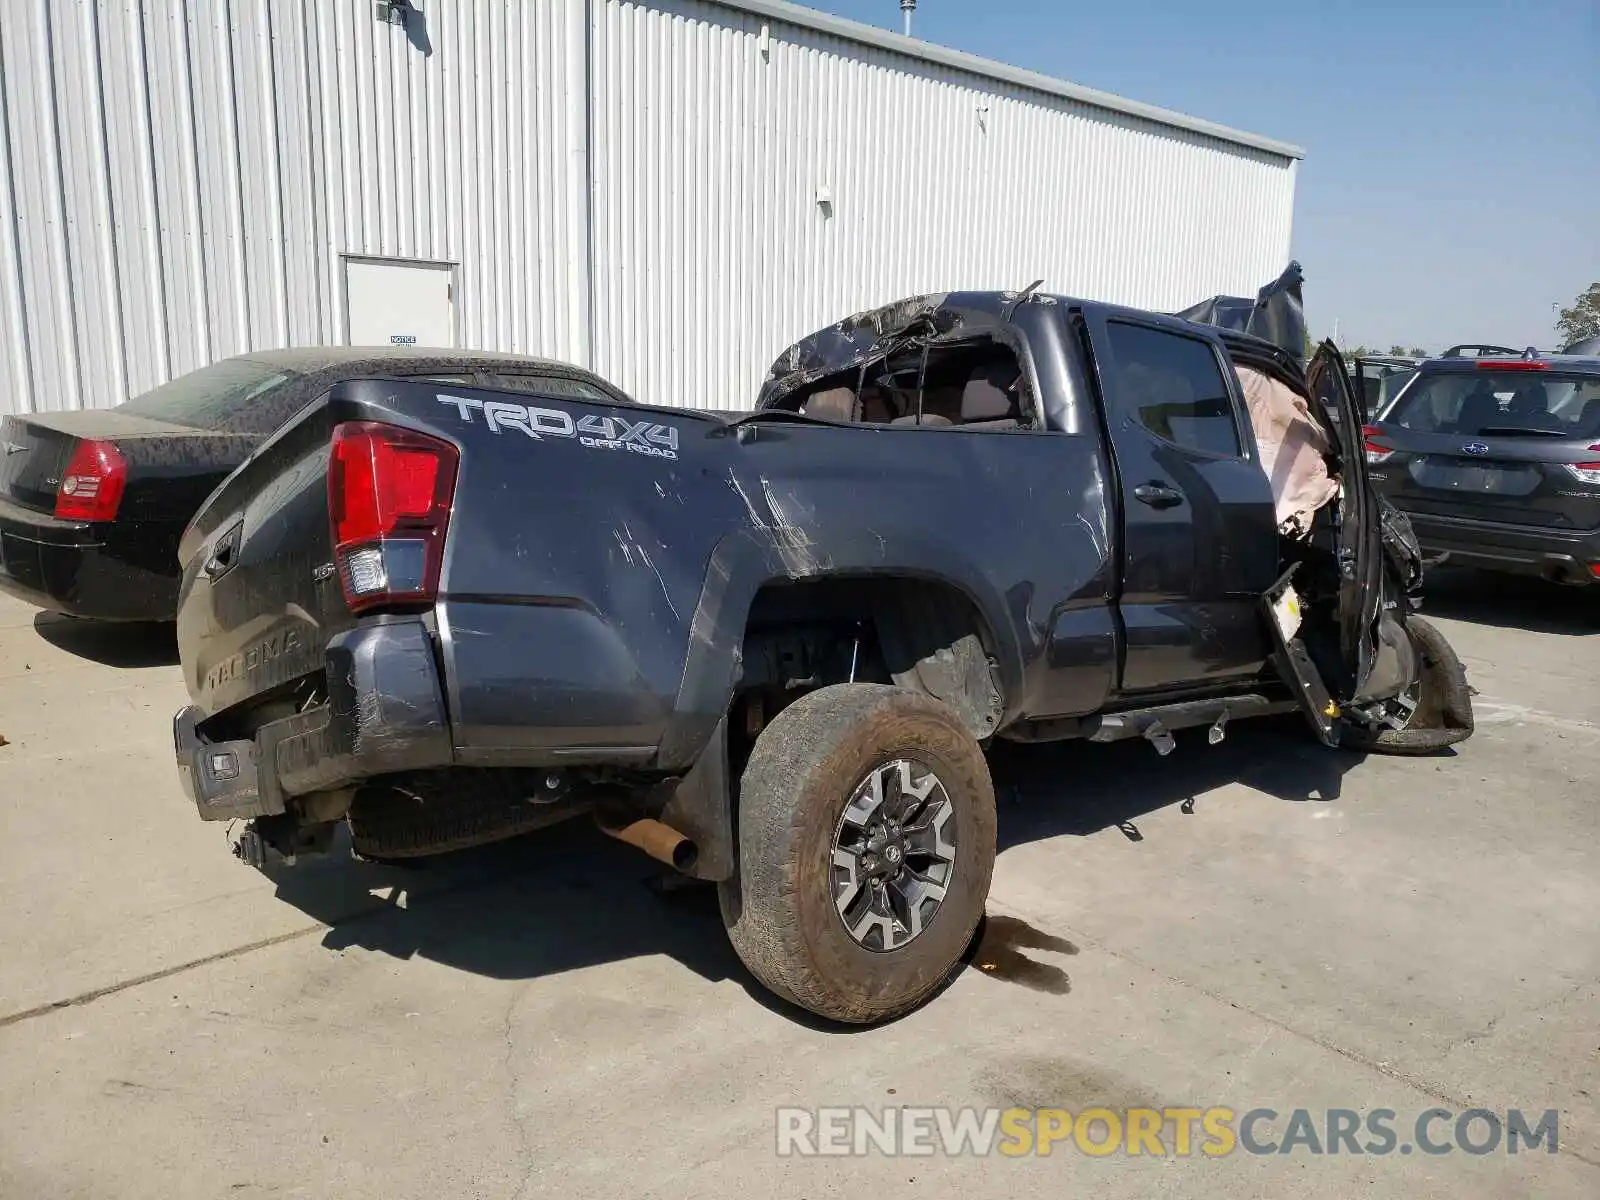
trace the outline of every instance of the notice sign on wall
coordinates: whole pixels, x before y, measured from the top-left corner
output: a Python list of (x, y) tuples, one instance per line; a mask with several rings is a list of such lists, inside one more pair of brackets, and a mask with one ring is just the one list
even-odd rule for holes
[(351, 345), (421, 347), (447, 347), (454, 346), (453, 267), (448, 264), (402, 260), (346, 258), (347, 340)]

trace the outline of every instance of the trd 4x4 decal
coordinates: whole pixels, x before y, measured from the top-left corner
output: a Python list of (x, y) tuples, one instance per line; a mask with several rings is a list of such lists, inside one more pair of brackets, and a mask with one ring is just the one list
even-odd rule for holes
[(438, 402), (455, 406), (462, 421), (471, 425), (473, 411), (480, 411), (488, 431), (498, 434), (506, 430), (515, 430), (535, 440), (551, 437), (577, 440), (582, 446), (599, 449), (622, 449), (658, 458), (676, 459), (679, 441), (677, 428), (647, 420), (635, 422), (621, 417), (586, 414), (576, 419), (564, 410), (526, 406), (512, 402), (442, 394), (437, 394)]

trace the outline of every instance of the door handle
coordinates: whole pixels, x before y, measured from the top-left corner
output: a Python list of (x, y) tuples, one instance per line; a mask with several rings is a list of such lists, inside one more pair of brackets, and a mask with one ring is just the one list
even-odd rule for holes
[(1172, 507), (1182, 503), (1183, 495), (1175, 489), (1157, 482), (1150, 482), (1134, 488), (1134, 498), (1147, 505), (1159, 509)]

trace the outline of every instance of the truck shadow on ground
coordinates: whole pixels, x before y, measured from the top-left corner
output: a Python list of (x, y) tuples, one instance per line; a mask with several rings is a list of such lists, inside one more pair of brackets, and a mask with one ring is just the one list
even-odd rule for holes
[(1001, 852), (1012, 846), (1064, 835), (1086, 836), (1115, 827), (1131, 841), (1143, 841), (1136, 819), (1175, 804), (1192, 814), (1200, 794), (1235, 782), (1289, 802), (1328, 802), (1340, 799), (1344, 775), (1362, 761), (1364, 755), (1324, 748), (1312, 740), (1300, 715), (1251, 720), (1230, 726), (1221, 745), (1207, 746), (1205, 729), (1180, 731), (1176, 749), (1164, 758), (1142, 739), (1102, 746), (1076, 743), (1049, 745), (997, 745), (989, 754), (999, 809), (998, 841)]
[(176, 665), (179, 661), (174, 623), (117, 623), (75, 619), (58, 614), (41, 612), (34, 617), (33, 626), (36, 633), (51, 645), (72, 655), (114, 668), (125, 669)]
[(1441, 567), (1428, 571), (1425, 582), (1423, 613), (1495, 627), (1521, 629), (1535, 632), (1574, 636), (1600, 634), (1600, 587), (1576, 587), (1534, 578), (1499, 574), (1460, 567)]
[[(738, 982), (756, 1001), (803, 1023), (840, 1033), (851, 1029), (816, 1020), (774, 999), (747, 975), (724, 936), (713, 886), (663, 887), (655, 864), (579, 820), (513, 841), (435, 859), (409, 870), (346, 858), (347, 848), (292, 868), (269, 868), (282, 899), (331, 927), (322, 939), (327, 949), (359, 948), (406, 959), (418, 957), (496, 979), (532, 979), (642, 956), (666, 954), (707, 980)], [(1177, 752), (1162, 759), (1146, 744), (999, 746), (991, 756), (999, 803), (1000, 849), (1049, 838), (1086, 836), (1114, 828), (1139, 842), (1138, 818), (1171, 805), (1192, 806), (1197, 795), (1235, 781), (1290, 802), (1335, 801), (1344, 775), (1360, 758), (1313, 745), (1298, 718), (1240, 723), (1220, 747), (1206, 747), (1203, 731), (1180, 737)], [(1071, 989), (1057, 956), (1076, 954), (1076, 946), (1009, 916), (992, 916), (969, 947), (968, 964), (995, 979), (1059, 995)], [(1043, 962), (1031, 950), (1053, 956)]]

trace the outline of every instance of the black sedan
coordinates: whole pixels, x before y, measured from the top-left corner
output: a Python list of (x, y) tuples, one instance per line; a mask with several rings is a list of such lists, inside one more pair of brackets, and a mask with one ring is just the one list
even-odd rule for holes
[(424, 377), (464, 385), (517, 389), (528, 387), (540, 364), (536, 358), (481, 352), (406, 348), (318, 347), (259, 352), (221, 360), (110, 409), (11, 416), (0, 419), (0, 588), (44, 609), (101, 620), (166, 621), (174, 616), (179, 578), (177, 547), (183, 529), (206, 496), (271, 434), (338, 380), (360, 377)]

